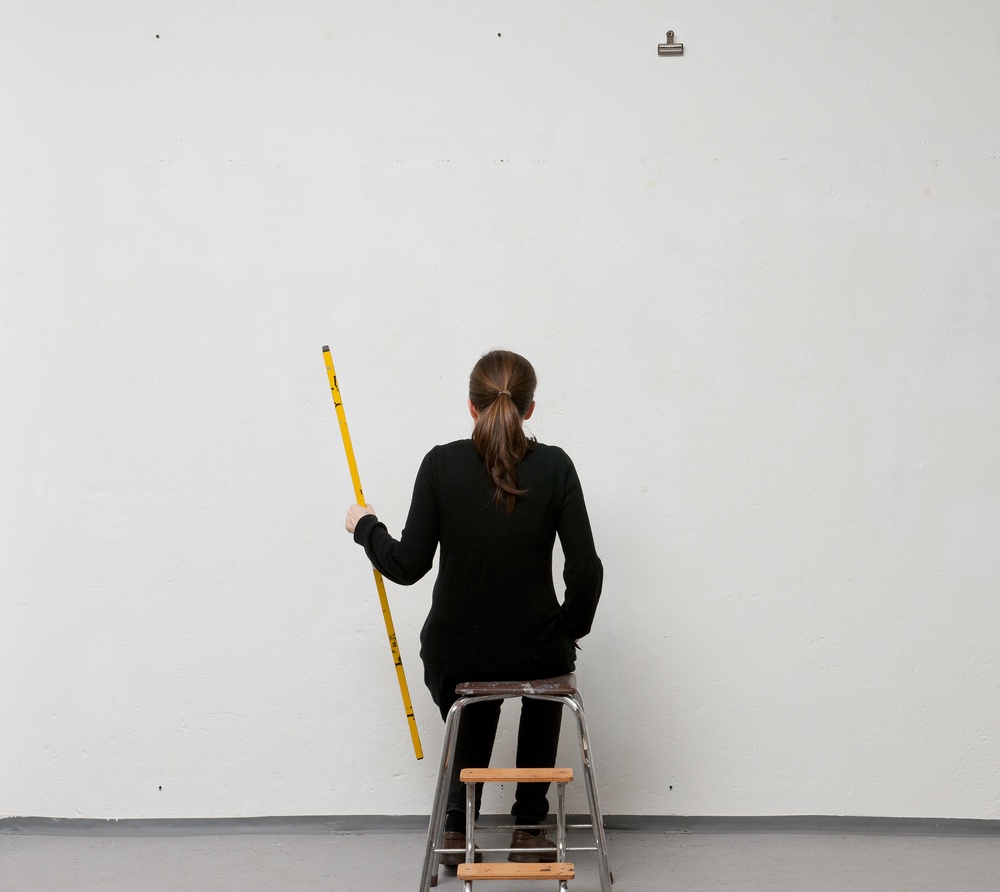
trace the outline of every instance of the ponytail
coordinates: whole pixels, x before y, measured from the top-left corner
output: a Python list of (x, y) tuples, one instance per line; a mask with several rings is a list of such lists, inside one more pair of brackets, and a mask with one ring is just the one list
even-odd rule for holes
[(496, 350), (482, 356), (470, 375), (469, 398), (478, 413), (473, 432), (473, 440), (495, 487), (494, 497), (499, 504), (505, 504), (508, 515), (514, 511), (517, 496), (524, 495), (528, 490), (518, 488), (516, 464), (536, 445), (536, 440), (525, 436), (522, 423), (532, 404), (537, 381), (532, 365), (523, 357), (510, 351)]

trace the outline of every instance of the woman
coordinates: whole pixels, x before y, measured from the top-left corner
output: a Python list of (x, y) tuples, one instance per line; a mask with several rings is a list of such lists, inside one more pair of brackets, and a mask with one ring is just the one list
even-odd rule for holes
[[(430, 610), (420, 635), (426, 683), (444, 718), (457, 697), (454, 686), (465, 681), (528, 680), (566, 674), (575, 668), (575, 641), (589, 633), (602, 587), (603, 568), (595, 549), (581, 486), (571, 460), (561, 449), (527, 438), (522, 426), (534, 410), (535, 373), (529, 361), (514, 352), (498, 350), (483, 355), (470, 374), (468, 406), (474, 422), (473, 437), (433, 448), (420, 465), (402, 538), (394, 540), (369, 506), (349, 508), (346, 526), (382, 575), (403, 586), (416, 582), (430, 570), (435, 551), (440, 545), (439, 569)], [(443, 841), (448, 849), (465, 847), (465, 793), (458, 777), (461, 768), (488, 766), (498, 723), (501, 700), (467, 706), (461, 720)], [(517, 747), (517, 767), (553, 767), (556, 760), (562, 704), (524, 698), (522, 704)], [(547, 784), (518, 784), (512, 812), (517, 825), (535, 825), (547, 818)], [(545, 853), (511, 852), (510, 861), (555, 861), (555, 846), (540, 830), (515, 830), (511, 848), (546, 848)], [(557, 534), (563, 549), (565, 593), (560, 605), (552, 581), (552, 550)], [(461, 863), (462, 855), (442, 856), (443, 863)], [(476, 795), (477, 818), (482, 789)]]

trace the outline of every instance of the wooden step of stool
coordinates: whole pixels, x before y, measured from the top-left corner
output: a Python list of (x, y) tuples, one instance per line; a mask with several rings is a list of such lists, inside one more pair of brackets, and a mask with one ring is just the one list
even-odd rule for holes
[(460, 864), (457, 871), (458, 877), (467, 881), (480, 880), (519, 880), (532, 879), (569, 880), (575, 878), (574, 865), (570, 863), (533, 864), (501, 863)]
[(466, 768), (461, 771), (460, 776), (462, 783), (527, 782), (567, 783), (573, 781), (573, 768)]
[[(550, 852), (546, 851), (540, 857), (565, 857), (565, 785), (573, 780), (573, 768), (509, 768), (465, 768), (460, 773), (460, 779), (466, 785), (467, 831), (467, 842), (474, 843), (475, 825), (469, 818), (474, 810), (474, 791), (478, 783), (557, 783), (557, 832), (559, 840), (557, 850)], [(525, 863), (516, 861), (512, 863), (465, 863), (458, 866), (458, 877), (465, 881), (465, 892), (471, 892), (473, 880), (528, 880), (545, 879), (558, 881), (560, 892), (567, 892), (567, 881), (575, 878), (574, 865), (565, 861), (531, 862)]]

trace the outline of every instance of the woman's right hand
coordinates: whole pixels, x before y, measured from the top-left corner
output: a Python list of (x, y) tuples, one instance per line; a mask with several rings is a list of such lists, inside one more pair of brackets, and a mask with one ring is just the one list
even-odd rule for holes
[(375, 511), (370, 503), (362, 506), (355, 503), (350, 506), (348, 510), (345, 525), (347, 532), (353, 534), (359, 519), (363, 516), (369, 514), (375, 515)]

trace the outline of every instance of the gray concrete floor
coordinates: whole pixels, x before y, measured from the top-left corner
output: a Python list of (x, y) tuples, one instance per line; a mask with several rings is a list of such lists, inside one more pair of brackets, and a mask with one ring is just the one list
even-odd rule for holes
[[(0, 889), (4, 892), (237, 892), (315, 892), (377, 890), (418, 891), (424, 836), (419, 831), (147, 836), (0, 833)], [(767, 833), (658, 833), (620, 830), (607, 832), (616, 892), (631, 890), (814, 892), (847, 890), (869, 892), (982, 892), (1000, 890), (1000, 837), (956, 837)], [(576, 855), (577, 879), (569, 884), (572, 892), (599, 892), (594, 854)], [(479, 892), (556, 892), (556, 883), (510, 882), (477, 883)], [(440, 892), (462, 892), (462, 882), (441, 870)]]

